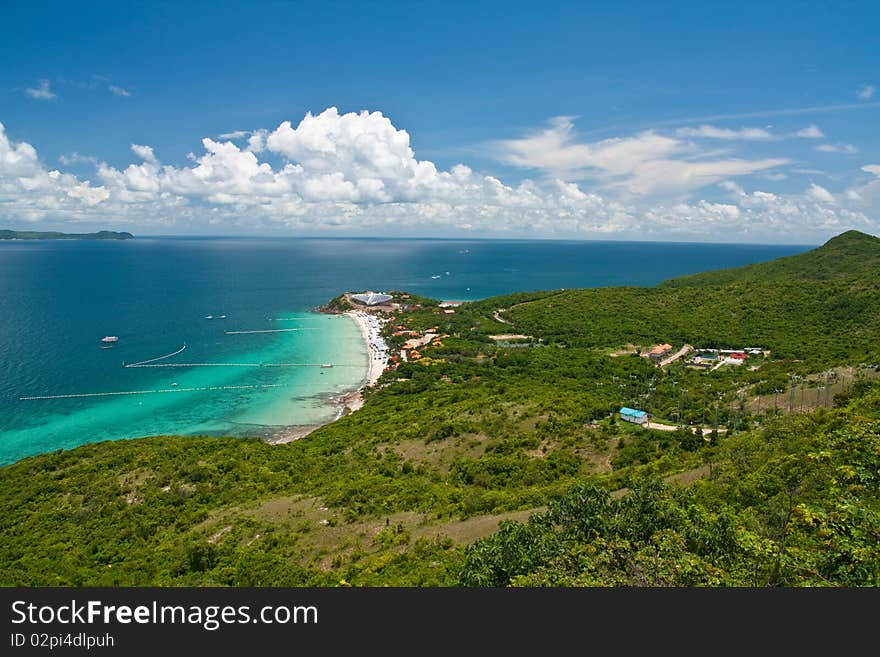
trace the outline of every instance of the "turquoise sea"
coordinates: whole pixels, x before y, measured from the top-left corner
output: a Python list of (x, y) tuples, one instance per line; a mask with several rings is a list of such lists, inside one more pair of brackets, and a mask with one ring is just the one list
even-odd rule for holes
[[(618, 285), (652, 285), (673, 276), (767, 260), (808, 250), (808, 246), (477, 240), (139, 238), (120, 242), (71, 241), (0, 242), (0, 463), (9, 463), (25, 456), (95, 441), (160, 434), (271, 435), (286, 426), (315, 424), (332, 420), (339, 410), (332, 400), (360, 385), (366, 373), (366, 349), (357, 326), (348, 317), (314, 314), (313, 309), (343, 291), (400, 289), (447, 300), (471, 300), (513, 291)], [(215, 363), (198, 367), (123, 367), (177, 352), (186, 346), (179, 354), (147, 364)], [(112, 348), (102, 348), (100, 339), (107, 334), (120, 337)], [(298, 363), (296, 367), (239, 366), (258, 363)], [(57, 399), (21, 398), (76, 395)], [(98, 396), (94, 393), (137, 393)]]

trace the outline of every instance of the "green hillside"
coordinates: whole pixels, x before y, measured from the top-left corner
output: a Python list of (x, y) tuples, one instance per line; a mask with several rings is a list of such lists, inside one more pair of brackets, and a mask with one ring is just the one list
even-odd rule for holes
[(876, 362), (880, 356), (880, 263), (880, 239), (850, 231), (807, 253), (742, 268), (694, 275), (668, 281), (654, 288), (607, 288), (567, 291), (513, 308), (506, 316), (521, 331), (542, 336), (547, 341), (587, 347), (612, 347), (623, 344), (689, 343), (697, 347), (763, 347), (771, 350), (777, 358), (804, 361), (802, 368), (815, 369), (838, 362)]
[[(0, 471), (0, 584), (49, 585), (691, 585), (874, 585), (878, 584), (880, 391), (876, 386), (880, 319), (880, 239), (850, 232), (809, 253), (759, 265), (677, 279), (656, 287), (530, 292), (464, 304), (448, 315), (433, 300), (417, 298), (385, 328), (395, 350), (407, 339), (394, 326), (420, 332), (436, 327), (442, 338), (421, 349), (422, 357), (384, 375), (361, 409), (293, 443), (273, 446), (254, 439), (161, 437), (100, 443), (25, 459)], [(628, 343), (645, 347), (660, 341), (698, 346), (764, 347), (770, 355), (749, 356), (746, 365), (694, 370), (681, 360), (662, 368), (633, 352)], [(651, 429), (620, 421), (615, 412), (622, 404), (643, 408), (668, 427)]]

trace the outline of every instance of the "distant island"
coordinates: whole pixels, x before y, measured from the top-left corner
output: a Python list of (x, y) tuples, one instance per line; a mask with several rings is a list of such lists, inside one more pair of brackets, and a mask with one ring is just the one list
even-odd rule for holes
[(0, 230), (0, 239), (7, 240), (122, 240), (133, 239), (134, 236), (128, 232), (120, 232), (103, 230), (95, 233), (72, 233), (28, 231)]

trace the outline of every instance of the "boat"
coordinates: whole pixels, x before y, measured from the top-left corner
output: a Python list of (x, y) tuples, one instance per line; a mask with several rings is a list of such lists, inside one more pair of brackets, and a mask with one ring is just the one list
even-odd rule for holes
[(332, 368), (334, 364), (330, 363), (324, 363), (320, 365), (323, 368)]
[(222, 314), (219, 318), (223, 319), (227, 318), (226, 317), (225, 313), (223, 316)]
[(106, 336), (101, 339), (102, 344), (103, 343), (113, 343), (117, 342), (119, 338), (116, 336)]
[(438, 275), (432, 275), (431, 278), (434, 279), (438, 279), (442, 276)]
[(208, 315), (204, 317), (206, 318), (204, 319), (209, 319), (207, 320), (213, 319), (213, 315)]
[(173, 387), (177, 387), (178, 385), (178, 383), (176, 382), (172, 382), (170, 385)]

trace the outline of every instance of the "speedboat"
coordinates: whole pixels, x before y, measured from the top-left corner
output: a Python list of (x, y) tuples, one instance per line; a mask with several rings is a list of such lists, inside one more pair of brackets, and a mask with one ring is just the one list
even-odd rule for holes
[(101, 339), (102, 344), (103, 343), (113, 343), (117, 342), (119, 338), (116, 336), (106, 336)]
[(204, 318), (209, 320), (213, 319), (213, 315), (208, 315)]

